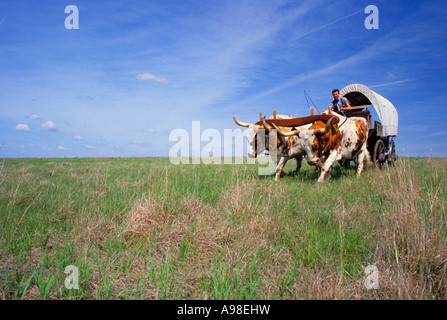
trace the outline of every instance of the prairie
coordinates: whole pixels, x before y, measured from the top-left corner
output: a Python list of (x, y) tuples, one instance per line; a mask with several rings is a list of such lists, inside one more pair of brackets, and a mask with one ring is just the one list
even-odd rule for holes
[[(359, 178), (352, 169), (344, 169), (335, 164), (332, 180), (317, 185), (318, 173), (305, 163), (297, 177), (290, 174), (296, 164), (291, 160), (285, 167), (285, 176), (277, 183), (272, 176), (259, 176), (257, 165), (239, 164), (205, 165), (172, 165), (168, 158), (97, 158), (93, 159), (0, 159), (0, 299), (315, 299), (447, 299), (447, 291), (446, 158), (400, 158), (395, 167), (379, 171), (369, 166)], [(67, 289), (65, 285), (69, 274), (64, 272), (67, 266), (76, 266), (79, 276), (78, 289)], [(368, 289), (365, 283), (369, 275), (365, 271), (369, 265), (377, 269), (377, 289)]]

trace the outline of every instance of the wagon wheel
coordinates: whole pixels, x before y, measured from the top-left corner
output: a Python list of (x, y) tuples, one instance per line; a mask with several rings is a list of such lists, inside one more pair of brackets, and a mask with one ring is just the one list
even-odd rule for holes
[(382, 140), (380, 138), (376, 143), (374, 148), (374, 152), (373, 156), (374, 164), (377, 169), (382, 169), (383, 164), (385, 160), (384, 149), (384, 144)]
[(390, 154), (388, 155), (388, 159), (387, 161), (389, 166), (394, 166), (397, 156), (396, 158), (395, 149), (395, 144), (394, 140), (392, 140), (390, 146)]

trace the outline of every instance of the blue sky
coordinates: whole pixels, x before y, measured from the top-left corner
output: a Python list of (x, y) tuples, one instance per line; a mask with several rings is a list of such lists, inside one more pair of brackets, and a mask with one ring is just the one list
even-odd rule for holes
[[(269, 117), (275, 108), (279, 114), (305, 116), (310, 114), (303, 91), (307, 91), (320, 111), (326, 109), (331, 99), (331, 90), (355, 83), (364, 84), (391, 101), (399, 112), (399, 130), (396, 142), (398, 156), (447, 156), (447, 135), (445, 106), (447, 99), (447, 10), (444, 1), (353, 1), (227, 1), (223, 0), (191, 1), (6, 1), (0, 1), (0, 157), (100, 157), (167, 156), (174, 143), (169, 141), (170, 131), (181, 127), (190, 132), (192, 121), (200, 121), (201, 129), (213, 128), (220, 131), (237, 128), (231, 117), (234, 111), (242, 122), (256, 122), (261, 112)], [(373, 4), (379, 8), (379, 30), (367, 30), (364, 26), (366, 6)], [(76, 5), (79, 10), (79, 29), (66, 30), (64, 23), (68, 15), (64, 11), (67, 5)]]

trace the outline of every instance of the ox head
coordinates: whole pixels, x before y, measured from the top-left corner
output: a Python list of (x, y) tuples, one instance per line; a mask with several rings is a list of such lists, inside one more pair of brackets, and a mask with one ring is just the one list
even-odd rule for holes
[(248, 128), (247, 136), (248, 146), (248, 157), (252, 158), (256, 158), (258, 154), (259, 154), (266, 150), (266, 147), (268, 136), (264, 131), (264, 129), (259, 125), (248, 123), (242, 122), (237, 119), (233, 112), (233, 117), (236, 124), (240, 126)]
[(285, 132), (280, 129), (276, 125), (272, 124), (278, 131), (279, 134), (285, 136), (292, 136), (296, 135), (299, 137), (301, 145), (307, 155), (307, 160), (310, 165), (315, 165), (319, 164), (321, 158), (328, 150), (331, 144), (332, 138), (336, 130), (332, 124), (333, 117), (324, 125), (323, 121), (318, 121), (308, 128), (301, 129), (295, 130), (289, 132)]

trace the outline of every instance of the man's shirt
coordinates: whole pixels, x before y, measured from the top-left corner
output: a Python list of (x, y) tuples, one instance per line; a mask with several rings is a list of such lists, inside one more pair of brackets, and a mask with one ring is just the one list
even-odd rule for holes
[(335, 100), (335, 98), (330, 104), (331, 110), (335, 112), (339, 112), (340, 111), (342, 106), (346, 107), (349, 106), (349, 101), (345, 98), (339, 97), (339, 98)]

